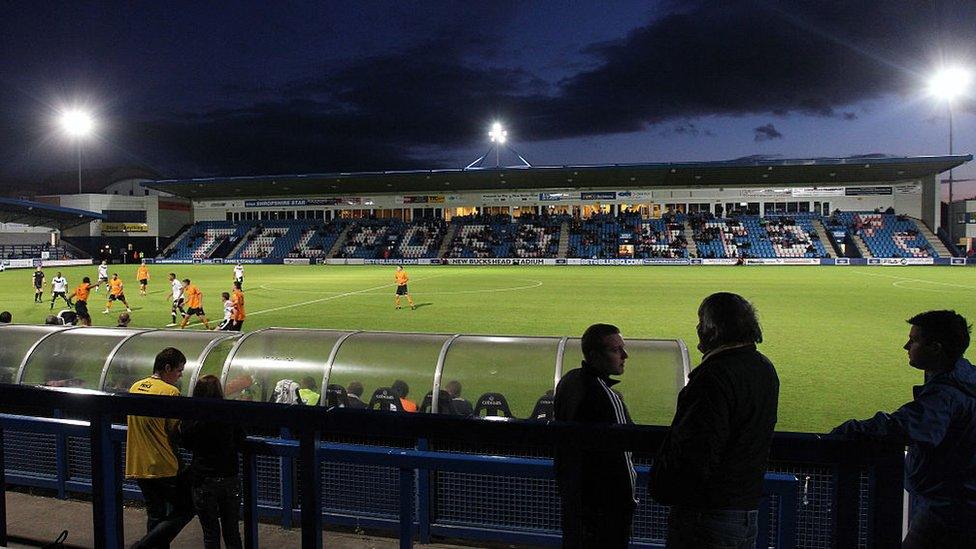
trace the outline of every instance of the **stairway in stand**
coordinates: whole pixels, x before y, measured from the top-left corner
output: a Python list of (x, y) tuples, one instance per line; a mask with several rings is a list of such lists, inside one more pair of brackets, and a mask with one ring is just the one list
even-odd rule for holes
[(557, 254), (557, 258), (564, 259), (567, 257), (569, 246), (570, 229), (568, 221), (563, 221), (560, 230), (560, 236)]

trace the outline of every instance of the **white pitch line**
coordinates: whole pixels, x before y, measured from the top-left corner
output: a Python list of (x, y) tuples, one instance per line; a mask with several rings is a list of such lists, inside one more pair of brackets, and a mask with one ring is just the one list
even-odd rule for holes
[(871, 273), (860, 271), (852, 271), (852, 272), (866, 276), (872, 276), (892, 279), (903, 282), (917, 282), (925, 284), (931, 284), (971, 290), (976, 289), (976, 287), (964, 285), (914, 278), (903, 277), (892, 275), (888, 275), (877, 273)]
[[(253, 312), (246, 312), (247, 316), (251, 316), (270, 312), (274, 312), (287, 309), (301, 307), (313, 304), (349, 296), (366, 293), (385, 288), (396, 286), (394, 282), (370, 288), (334, 295), (318, 299), (261, 310)], [(453, 273), (445, 273), (440, 275), (435, 275), (421, 279), (416, 280), (422, 281), (442, 276), (446, 276)]]
[[(492, 288), (473, 290), (469, 290), (450, 292), (423, 292), (419, 295), (425, 296), (436, 295), (454, 295), (516, 291), (536, 288), (545, 285), (542, 281), (531, 279), (512, 279), (515, 280), (521, 280), (533, 283), (528, 285), (497, 288)], [(310, 290), (289, 290), (270, 287), (263, 285), (259, 287), (268, 291), (286, 291), (306, 293), (314, 293)], [(363, 291), (364, 295), (371, 295), (367, 292)], [(382, 295), (378, 293), (374, 295)]]

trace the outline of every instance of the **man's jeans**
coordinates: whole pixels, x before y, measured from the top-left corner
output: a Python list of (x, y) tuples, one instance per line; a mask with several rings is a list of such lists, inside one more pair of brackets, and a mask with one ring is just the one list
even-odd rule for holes
[(220, 549), (221, 530), (225, 544), (228, 549), (238, 549), (242, 547), (242, 540), (239, 532), (240, 486), (239, 476), (232, 477), (199, 477), (194, 479), (193, 490), (193, 503), (203, 529), (204, 545), (206, 549)]
[(671, 508), (668, 526), (668, 537), (666, 547), (670, 549), (755, 549), (758, 530), (758, 511), (724, 510), (698, 510), (675, 506)]
[(169, 544), (192, 519), (194, 515), (187, 475), (180, 476), (151, 479), (136, 479), (145, 500), (147, 516), (147, 535), (131, 547), (135, 548), (168, 548)]

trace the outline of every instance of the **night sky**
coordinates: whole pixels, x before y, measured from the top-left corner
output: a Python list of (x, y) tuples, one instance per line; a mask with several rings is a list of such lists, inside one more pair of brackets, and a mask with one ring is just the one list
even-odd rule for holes
[[(732, 159), (754, 155), (791, 158), (870, 154), (939, 155), (948, 153), (947, 105), (926, 94), (927, 78), (943, 63), (976, 68), (976, 1), (808, 1), (752, 2), (525, 2), (197, 3), (19, 2), (5, 4), (0, 22), (0, 182), (31, 180), (76, 168), (75, 146), (56, 130), (58, 109), (81, 104), (98, 117), (97, 135), (84, 145), (85, 167), (146, 166), (168, 177), (463, 167), (488, 149), (486, 132), (494, 119), (506, 123), (513, 146), (535, 165)], [(955, 153), (976, 152), (976, 88), (954, 103)], [(957, 169), (955, 178), (976, 178), (976, 166)], [(960, 195), (976, 195), (976, 184), (956, 186)]]

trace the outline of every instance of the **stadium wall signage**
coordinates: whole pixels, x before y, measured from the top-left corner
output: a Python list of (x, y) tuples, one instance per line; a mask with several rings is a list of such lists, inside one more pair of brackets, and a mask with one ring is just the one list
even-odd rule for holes
[(402, 204), (424, 204), (428, 203), (437, 204), (441, 204), (445, 202), (445, 197), (440, 195), (436, 196), (402, 196)]
[(934, 265), (934, 258), (868, 258), (867, 263), (869, 265), (893, 266), (916, 265)]
[(748, 265), (821, 265), (821, 260), (817, 258), (751, 258), (744, 261)]
[(586, 192), (580, 193), (580, 200), (586, 201), (595, 200), (615, 200), (617, 197), (617, 193), (612, 191), (610, 192)]
[(880, 195), (893, 195), (893, 188), (889, 186), (887, 187), (847, 187), (843, 190), (845, 191), (845, 196), (857, 196)]

